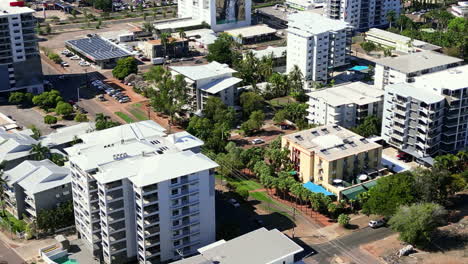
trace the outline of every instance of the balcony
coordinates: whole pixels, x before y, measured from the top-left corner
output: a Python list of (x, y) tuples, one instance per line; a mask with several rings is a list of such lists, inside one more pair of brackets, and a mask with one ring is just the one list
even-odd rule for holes
[(109, 232), (111, 233), (120, 232), (118, 231), (123, 231), (125, 228), (125, 221), (120, 221), (109, 225)]
[(123, 209), (124, 204), (123, 200), (119, 200), (119, 201), (109, 203), (107, 206), (107, 211), (109, 212), (113, 212), (118, 210)]
[(188, 190), (184, 190), (178, 193), (171, 196), (172, 199), (180, 198), (181, 197), (196, 193), (198, 192), (198, 189), (191, 189), (193, 190), (186, 189)]
[(189, 199), (185, 199), (187, 200), (181, 201), (181, 202), (177, 204), (173, 204), (171, 207), (171, 209), (174, 209), (181, 208), (181, 207), (193, 205), (199, 203), (199, 200), (197, 199), (190, 201)]
[(105, 189), (106, 187), (107, 191), (109, 191), (119, 188), (123, 187), (122, 186), (122, 182), (120, 181), (116, 181), (118, 182), (114, 182), (105, 184)]
[(155, 245), (159, 243), (160, 241), (159, 237), (154, 237), (156, 238), (150, 238), (146, 239), (144, 243), (146, 247), (150, 247)]
[(143, 187), (143, 192), (146, 193), (150, 192), (154, 192), (158, 190), (157, 185), (151, 185)]
[(144, 196), (143, 200), (143, 204), (146, 205), (152, 204), (157, 202), (158, 201), (158, 197), (157, 194), (153, 194), (145, 196)]
[(93, 193), (91, 194), (90, 195), (90, 201), (96, 201), (100, 198), (99, 197), (97, 193)]
[(109, 240), (111, 244), (116, 243), (114, 242), (118, 242), (123, 239), (126, 239), (126, 232), (124, 231), (120, 231), (122, 232), (118, 232), (113, 234), (109, 236)]
[(106, 195), (106, 199), (109, 203), (110, 202), (117, 199), (123, 198), (123, 191), (121, 190), (117, 190), (113, 191), (108, 192), (110, 191), (108, 191)]
[(160, 220), (158, 216), (155, 216), (151, 217), (145, 218), (144, 222), (145, 226), (146, 227), (154, 225), (158, 223), (159, 223)]
[(31, 206), (26, 206), (25, 208), (26, 210), (31, 216), (36, 217), (37, 217), (36, 210), (30, 207)]
[(160, 227), (158, 226), (160, 225), (148, 228), (145, 229), (144, 233), (146, 237), (152, 236), (158, 234), (160, 231)]
[(125, 215), (123, 211), (119, 211), (117, 212), (116, 212), (109, 214), (107, 218), (109, 223), (110, 223), (121, 220), (121, 219), (125, 217)]
[(191, 236), (195, 234), (197, 234), (201, 231), (198, 229), (191, 230), (188, 228), (189, 229), (185, 228), (184, 229), (180, 234), (176, 235), (173, 236), (173, 240), (178, 240), (182, 239), (182, 238), (187, 236)]
[(114, 253), (123, 249), (126, 249), (126, 241), (122, 242), (116, 243), (110, 246), (111, 253)]
[(144, 214), (145, 216), (149, 216), (150, 215), (158, 212), (159, 211), (159, 207), (156, 203), (155, 205), (151, 205), (144, 208)]
[(159, 246), (155, 246), (155, 247), (150, 248), (146, 250), (145, 255), (146, 257), (150, 257), (160, 254), (160, 248)]
[(199, 179), (198, 178), (194, 178), (190, 179), (186, 178), (185, 179), (181, 179), (176, 183), (170, 185), (171, 188), (182, 187), (180, 186), (185, 185), (193, 183), (198, 182)]

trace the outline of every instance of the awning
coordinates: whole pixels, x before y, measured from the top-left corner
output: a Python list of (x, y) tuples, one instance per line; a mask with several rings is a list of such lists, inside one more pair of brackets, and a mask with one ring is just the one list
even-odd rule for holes
[(368, 190), (373, 187), (377, 184), (377, 180), (372, 180), (374, 181), (370, 181), (363, 183), (364, 188), (366, 188)]
[(334, 195), (334, 194), (328, 191), (323, 187), (319, 185), (315, 184), (311, 182), (306, 182), (308, 183), (303, 184), (304, 187), (310, 191), (316, 193), (323, 193), (325, 195), (330, 196)]
[(353, 187), (342, 191), (342, 195), (349, 199), (350, 200), (355, 200), (357, 199), (357, 195), (359, 194), (367, 191), (365, 188), (360, 185), (360, 186)]

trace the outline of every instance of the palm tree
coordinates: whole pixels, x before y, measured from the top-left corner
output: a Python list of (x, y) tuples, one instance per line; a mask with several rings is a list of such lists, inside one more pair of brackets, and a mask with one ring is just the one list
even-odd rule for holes
[(163, 44), (164, 50), (164, 57), (166, 57), (167, 49), (168, 41), (169, 43), (170, 34), (166, 32), (164, 32), (160, 34), (161, 43)]
[(185, 44), (186, 36), (187, 36), (184, 30), (182, 29), (181, 28), (178, 32), (179, 36), (183, 41), (183, 46), (185, 50)]
[(105, 122), (109, 120), (110, 118), (110, 117), (105, 115), (102, 113), (97, 113), (95, 119), (96, 122)]
[(6, 178), (2, 177), (4, 176), (3, 169), (0, 172), (0, 201), (2, 209), (2, 213), (4, 216), (5, 212), (5, 188), (7, 184)]
[(44, 146), (42, 146), (40, 142), (36, 144), (33, 144), (31, 149), (29, 153), (34, 154), (34, 159), (37, 160), (43, 160), (49, 158), (50, 154), (50, 150), (48, 147)]
[(147, 22), (143, 24), (143, 31), (153, 34), (154, 34), (155, 28), (153, 24), (149, 22)]
[(392, 23), (396, 20), (395, 19), (396, 14), (394, 10), (392, 10), (388, 12), (387, 11), (386, 18), (389, 23), (389, 24), (390, 29), (392, 27)]
[(288, 77), (288, 82), (292, 88), (292, 92), (299, 93), (305, 92), (303, 90), (304, 86), (303, 81), (304, 78), (303, 77), (302, 71), (300, 69), (297, 65), (294, 65), (292, 70), (289, 72)]

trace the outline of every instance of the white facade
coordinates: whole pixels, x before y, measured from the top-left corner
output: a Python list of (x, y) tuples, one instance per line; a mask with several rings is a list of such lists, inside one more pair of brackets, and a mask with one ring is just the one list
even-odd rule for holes
[[(209, 24), (213, 30), (217, 32), (235, 28), (249, 26), (251, 23), (251, 0), (201, 0), (197, 1), (189, 0), (178, 0), (178, 18), (191, 18), (195, 20), (199, 20), (201, 22), (205, 22)], [(217, 17), (221, 12), (225, 13), (226, 19), (222, 21)], [(227, 6), (224, 9), (219, 6)]]
[(452, 5), (451, 10), (450, 10), (453, 15), (457, 17), (468, 18), (468, 1), (461, 1), (456, 5)]
[(407, 53), (411, 53), (418, 52), (426, 50), (440, 50), (441, 47), (427, 43), (423, 41), (412, 39), (408, 37), (387, 31), (375, 28), (371, 28), (370, 30), (365, 33), (365, 40), (371, 42), (387, 47), (393, 48), (396, 51)]
[(17, 6), (13, 7), (10, 6), (10, 1), (1, 1), (0, 6), (0, 92), (6, 92), (18, 90), (25, 90), (36, 94), (43, 92), (43, 82), (42, 71), (37, 42), (34, 29), (36, 22), (33, 16), (34, 10), (26, 7)]
[(215, 62), (208, 63), (210, 64), (195, 66), (174, 66), (170, 67), (171, 71), (174, 76), (180, 74), (184, 76), (189, 88), (189, 96), (192, 98), (190, 107), (194, 112), (198, 111), (202, 111), (207, 100), (211, 96), (219, 97), (227, 106), (234, 106), (237, 95), (236, 87), (242, 80), (231, 75), (237, 71), (231, 69), (228, 65)]
[(383, 96), (384, 92), (360, 81), (351, 83), (315, 91), (308, 93), (309, 99), (308, 103), (309, 105), (307, 118), (310, 124), (323, 125), (338, 125), (347, 128), (355, 127), (363, 122), (366, 117), (374, 115), (381, 119), (383, 106)]
[(374, 84), (376, 88), (383, 89), (387, 84), (406, 83), (410, 83), (414, 82), (414, 77), (426, 74), (441, 71), (453, 67), (461, 65), (464, 60), (457, 58), (448, 56), (438, 53), (429, 51), (425, 51), (401, 56), (384, 58), (376, 61), (374, 76)]
[(323, 6), (325, 1), (323, 0), (289, 0), (285, 1), (286, 6), (296, 9), (304, 11), (309, 10), (311, 10), (317, 7), (321, 7)]
[(431, 163), (430, 157), (446, 153), (452, 153), (464, 149), (468, 146), (468, 113), (466, 109), (468, 105), (468, 65), (416, 77), (413, 84), (402, 83), (385, 86), (384, 109), (382, 127), (382, 138), (390, 144), (426, 162)]
[(69, 165), (72, 172), (72, 184), (76, 223), (76, 227), (80, 237), (94, 254), (103, 257), (104, 263), (119, 263), (138, 260), (138, 263), (159, 263), (179, 258), (179, 253), (186, 255), (195, 253), (197, 249), (213, 242), (215, 237), (214, 168), (218, 165), (199, 152), (203, 142), (186, 132), (166, 135), (163, 128), (152, 121), (143, 121), (82, 135), (83, 143), (74, 145), (66, 150), (71, 155)]
[(357, 30), (361, 31), (369, 28), (383, 26), (388, 24), (387, 18), (386, 16), (388, 12), (393, 11), (395, 12), (395, 19), (399, 17), (401, 8), (401, 4), (400, 0), (327, 0), (325, 12), (328, 18), (344, 21), (350, 23)]
[(317, 82), (326, 83), (335, 67), (346, 65), (348, 63), (351, 41), (352, 28), (347, 23), (330, 19), (314, 13), (303, 12), (288, 16), (287, 58), (286, 67), (288, 73), (297, 65), (302, 72), (306, 81), (305, 85), (309, 88), (313, 88), (313, 82)]

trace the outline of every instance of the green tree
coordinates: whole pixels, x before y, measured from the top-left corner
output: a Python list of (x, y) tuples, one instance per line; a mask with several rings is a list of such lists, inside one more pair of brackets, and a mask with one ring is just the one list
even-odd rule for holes
[(370, 42), (366, 42), (368, 41), (360, 43), (361, 48), (367, 53), (371, 53), (370, 52), (375, 50), (377, 47), (374, 43)]
[(50, 156), (50, 160), (54, 163), (59, 166), (64, 166), (66, 159), (65, 157), (57, 153), (52, 153)]
[(93, 4), (94, 8), (99, 9), (103, 11), (111, 11), (112, 9), (112, 0), (94, 0), (92, 4)]
[(166, 57), (167, 53), (167, 48), (169, 43), (171, 39), (171, 34), (167, 32), (162, 32), (159, 37), (163, 46), (164, 50), (164, 57)]
[[(183, 29), (179, 29), (178, 32), (178, 34), (181, 40), (182, 39), (184, 41), (186, 40), (187, 35)], [(183, 41), (184, 49), (185, 47), (185, 41), (184, 43)]]
[(96, 29), (99, 29), (102, 25), (102, 20), (100, 19), (98, 19), (98, 21), (96, 25)]
[(101, 113), (97, 113), (95, 119), (95, 124), (96, 130), (101, 130), (117, 126), (121, 125), (119, 124), (121, 123), (111, 121), (109, 116), (107, 116)]
[(24, 93), (20, 92), (12, 92), (9, 97), (8, 102), (14, 104), (19, 104), (23, 103), (25, 95)]
[(142, 27), (143, 27), (143, 31), (153, 34), (154, 34), (155, 30), (154, 24), (149, 22), (145, 22)]
[(380, 135), (381, 127), (381, 121), (377, 116), (371, 115), (373, 116), (368, 116), (364, 119), (363, 123), (354, 128), (350, 129), (354, 132), (364, 137), (369, 137), (375, 135)]
[(88, 120), (88, 118), (86, 114), (79, 113), (75, 115), (74, 120), (76, 122), (87, 122)]
[(62, 60), (58, 54), (54, 53), (53, 54), (52, 52), (48, 54), (48, 58), (54, 62), (58, 64), (62, 62)]
[(258, 147), (254, 147), (246, 149), (245, 149), (241, 152), (240, 157), (241, 160), (244, 165), (248, 168), (252, 170), (257, 163), (264, 160), (264, 152), (265, 152), (264, 148)]
[(289, 92), (288, 84), (287, 75), (283, 75), (275, 72), (271, 76), (268, 81), (271, 85), (270, 87), (271, 89), (270, 93), (271, 97), (279, 97), (287, 95)]
[(5, 176), (4, 178), (4, 174), (3, 170), (4, 169), (0, 170), (0, 202), (2, 209), (2, 214), (5, 215), (5, 186), (7, 186), (7, 181)]
[(72, 9), (71, 14), (74, 19), (76, 19), (77, 15), (77, 11), (74, 9)]
[(61, 101), (62, 102), (58, 102), (56, 107), (55, 110), (56, 113), (63, 116), (68, 116), (72, 114), (73, 112), (73, 108), (69, 103)]
[(41, 94), (34, 96), (32, 100), (33, 104), (40, 107), (44, 109), (48, 109), (53, 108), (60, 102), (64, 99), (60, 96), (60, 92), (56, 90), (52, 90), (50, 91), (41, 93)]
[(253, 111), (250, 115), (249, 119), (241, 125), (241, 130), (243, 130), (245, 134), (250, 135), (254, 132), (260, 130), (264, 123), (265, 115), (262, 110), (256, 110), (258, 111)]
[(265, 102), (262, 96), (254, 92), (245, 92), (240, 95), (240, 103), (242, 108), (243, 114), (245, 117), (249, 117), (252, 112), (263, 109)]
[(282, 148), (281, 145), (281, 139), (282, 138), (278, 137), (269, 144), (265, 151), (265, 157), (268, 161), (271, 166), (272, 170), (277, 172), (278, 171), (282, 168), (283, 170), (287, 171), (291, 169), (291, 162), (289, 158), (290, 152), (287, 148)]
[(405, 242), (420, 247), (425, 247), (430, 243), (432, 235), (438, 226), (445, 224), (445, 221), (447, 213), (443, 207), (437, 204), (431, 203), (424, 203), (422, 204), (416, 204), (409, 206), (403, 206), (399, 207), (394, 216), (390, 219), (389, 224), (392, 229), (400, 233), (400, 239)]
[(138, 73), (138, 67), (136, 59), (133, 57), (129, 57), (125, 58), (122, 58), (117, 61), (117, 64), (112, 71), (113, 76), (116, 78), (121, 80), (133, 73), (136, 74)]
[(273, 121), (277, 124), (279, 124), (283, 122), (287, 119), (287, 114), (286, 110), (282, 110), (284, 109), (277, 111), (274, 116)]
[(338, 222), (341, 226), (346, 227), (348, 226), (350, 221), (350, 217), (348, 215), (344, 214), (340, 214), (338, 217)]
[(45, 27), (46, 34), (49, 34), (47, 35), (51, 34), (52, 30), (51, 26), (49, 26), (51, 25), (47, 23)]
[(455, 193), (463, 190), (466, 185), (464, 179), (455, 174), (453, 175), (447, 170), (441, 170), (436, 168), (430, 169), (422, 169), (418, 168), (412, 172), (415, 181), (415, 185), (420, 201), (425, 202), (432, 202), (442, 204), (446, 203), (449, 196)]
[(44, 123), (47, 124), (56, 124), (57, 122), (57, 118), (55, 116), (47, 115), (45, 116), (44, 117)]
[(33, 134), (30, 136), (33, 138), (36, 140), (37, 140), (41, 137), (41, 133), (39, 129), (35, 126), (33, 124), (30, 128)]
[(34, 144), (31, 147), (30, 153), (34, 155), (33, 156), (34, 160), (43, 160), (49, 158), (51, 154), (50, 150), (48, 147), (44, 146), (39, 142), (40, 143)]
[(236, 45), (232, 37), (226, 33), (221, 33), (218, 37), (216, 41), (208, 46), (208, 53), (206, 57), (208, 61), (215, 61), (220, 63), (224, 63), (232, 66), (240, 57), (240, 53), (235, 49)]
[(400, 205), (408, 205), (416, 201), (415, 192), (415, 181), (412, 174), (409, 172), (403, 172), (390, 176), (381, 178), (377, 180), (377, 185), (372, 188), (368, 191), (369, 196), (363, 205), (363, 213), (368, 215), (375, 214), (386, 216), (392, 216)]
[(292, 70), (289, 73), (287, 78), (289, 87), (291, 91), (291, 95), (297, 100), (301, 102), (305, 102), (307, 100), (307, 96), (305, 95), (304, 86), (304, 78), (302, 72), (297, 65), (294, 65)]
[(393, 23), (394, 23), (396, 18), (395, 19), (396, 15), (396, 14), (394, 10), (391, 10), (387, 12), (385, 16), (389, 24), (390, 29), (391, 28)]

